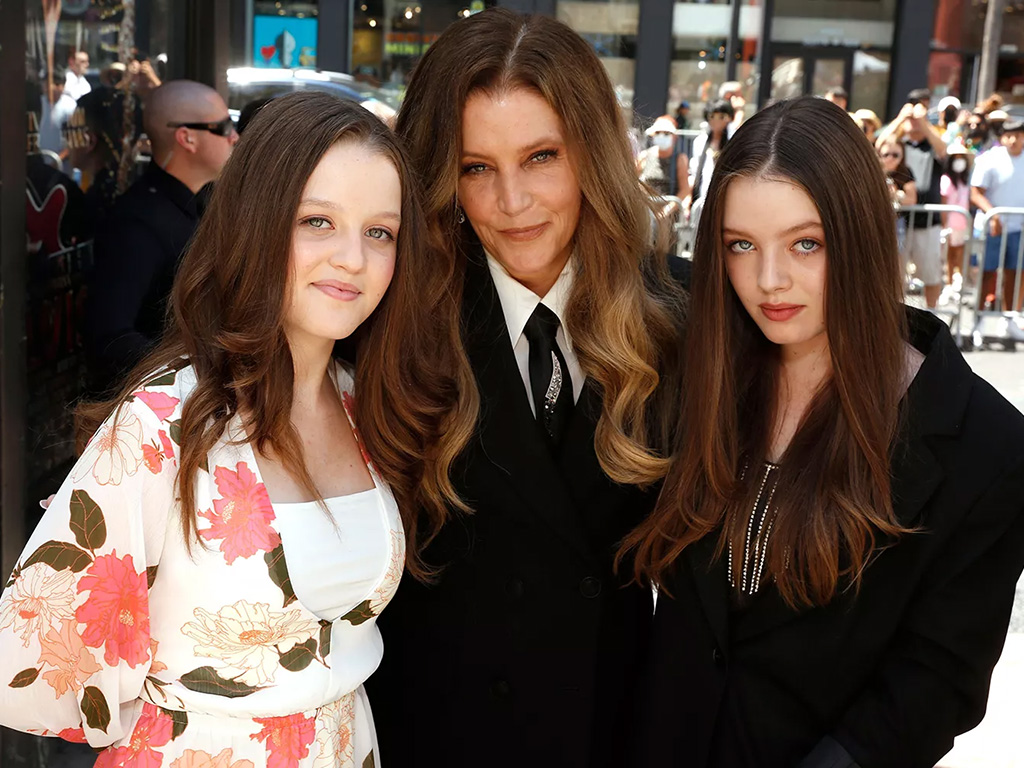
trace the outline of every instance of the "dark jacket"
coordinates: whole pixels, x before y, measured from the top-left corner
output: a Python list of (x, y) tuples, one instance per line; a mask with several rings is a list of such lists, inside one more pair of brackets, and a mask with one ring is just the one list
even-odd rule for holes
[(118, 200), (94, 240), (95, 268), (90, 282), (86, 313), (86, 340), (94, 391), (100, 393), (116, 383), (158, 340), (163, 328), (167, 302), (178, 263), (198, 224), (200, 212), (197, 198), (186, 185), (151, 162), (147, 170)]
[(797, 611), (788, 609), (775, 590), (766, 587), (740, 612), (730, 609), (725, 562), (713, 559), (715, 534), (687, 549), (667, 584), (674, 598), (659, 595), (652, 648), (637, 712), (634, 765), (646, 767), (725, 768), (792, 766), (823, 768), (930, 768), (952, 747), (954, 736), (975, 726), (984, 715), (991, 671), (1002, 650), (1024, 552), (1024, 417), (970, 370), (943, 323), (928, 314), (911, 310), (912, 344), (927, 356), (904, 400), (906, 419), (892, 465), (894, 510), (903, 526), (919, 526), (922, 532), (906, 535), (868, 565), (859, 594), (843, 593), (826, 607)]
[(391, 768), (564, 766), (621, 766), (625, 719), (641, 654), (647, 645), (652, 606), (650, 589), (624, 586), (611, 572), (617, 541), (650, 510), (654, 498), (633, 488), (614, 485), (601, 471), (594, 451), (594, 434), (601, 398), (589, 384), (585, 385), (557, 456), (550, 449), (532, 415), (496, 291), (481, 254), (468, 265), (463, 318), (467, 349), (482, 399), (479, 428), (454, 474), (457, 489), (476, 511), (452, 520), (425, 554), (429, 562), (446, 565), (436, 584), (427, 588), (407, 576), (379, 621), (385, 648), (383, 664), (368, 683), (383, 764)]

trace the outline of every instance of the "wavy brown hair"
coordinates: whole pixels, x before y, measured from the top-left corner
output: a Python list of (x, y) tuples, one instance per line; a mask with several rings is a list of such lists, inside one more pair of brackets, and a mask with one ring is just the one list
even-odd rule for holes
[(776, 418), (780, 349), (768, 341), (740, 302), (728, 279), (722, 230), (726, 192), (736, 178), (782, 179), (800, 185), (816, 204), (823, 225), (827, 257), (825, 320), (833, 370), (813, 399), (780, 463), (773, 532), (767, 546), (764, 579), (774, 578), (781, 595), (792, 606), (826, 604), (842, 585), (855, 588), (877, 545), (907, 532), (895, 518), (890, 492), (890, 454), (898, 434), (901, 400), (906, 387), (906, 330), (893, 211), (877, 156), (845, 112), (824, 100), (808, 97), (776, 104), (747, 121), (719, 157), (695, 243), (691, 310), (685, 348), (678, 451), (653, 514), (626, 539), (623, 551), (634, 551), (635, 576), (658, 584), (685, 548), (706, 536), (717, 535), (719, 558), (730, 542), (740, 552), (758, 488), (742, 478), (744, 465), (759, 466), (766, 460)]
[[(573, 246), (574, 279), (565, 319), (583, 372), (602, 392), (603, 405), (595, 436), (596, 452), (604, 472), (615, 481), (645, 485), (661, 478), (669, 466), (664, 451), (657, 448), (668, 427), (657, 419), (667, 411), (655, 403), (660, 381), (673, 370), (678, 344), (679, 296), (668, 275), (667, 260), (652, 247), (652, 206), (637, 177), (624, 123), (609, 78), (590, 45), (566, 25), (550, 17), (521, 15), (494, 7), (452, 24), (429, 49), (415, 70), (396, 122), (396, 132), (405, 140), (413, 165), (424, 184), (424, 204), (435, 260), (452, 287), (439, 304), (424, 304), (423, 311), (452, 329), (458, 329), (466, 259), (477, 243), (470, 223), (458, 223), (457, 189), (460, 165), (462, 111), (470, 94), (481, 91), (495, 93), (524, 87), (542, 95), (561, 119), (583, 199)], [(475, 383), (468, 368), (461, 334), (449, 332), (456, 349), (446, 353), (457, 368), (462, 403), (454, 409), (459, 434), (468, 439), (477, 419)], [(449, 454), (429, 472), (439, 485), (448, 470)]]
[[(177, 482), (182, 527), (189, 545), (196, 540), (196, 477), (208, 454), (236, 414), (242, 413), (247, 437), (261, 453), (269, 448), (310, 494), (323, 501), (306, 467), (300, 439), (290, 419), (294, 368), (283, 325), (292, 240), (301, 192), (321, 159), (337, 142), (354, 142), (388, 159), (398, 171), (402, 190), (402, 219), (393, 280), (377, 308), (350, 339), (336, 345), (335, 355), (355, 356), (355, 422), (381, 475), (394, 491), (411, 543), (424, 521), (429, 529), (442, 523), (436, 515), (418, 516), (423, 457), (446, 449), (440, 414), (452, 395), (434, 382), (446, 380), (421, 352), (443, 342), (431, 335), (432, 325), (409, 322), (425, 293), (439, 290), (435, 271), (420, 246), (423, 239), (422, 211), (405, 155), (395, 136), (382, 122), (358, 105), (321, 92), (305, 91), (270, 101), (252, 120), (217, 182), (212, 199), (176, 276), (164, 339), (132, 373), (120, 394), (110, 401), (80, 408), (80, 443), (157, 371), (192, 364), (198, 383), (182, 406), (181, 449)], [(410, 547), (406, 566), (416, 578), (428, 576), (415, 547)]]

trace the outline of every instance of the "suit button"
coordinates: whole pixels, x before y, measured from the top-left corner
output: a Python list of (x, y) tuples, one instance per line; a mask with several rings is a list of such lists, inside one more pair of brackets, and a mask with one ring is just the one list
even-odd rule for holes
[(513, 578), (508, 581), (505, 586), (505, 591), (507, 596), (514, 599), (521, 599), (524, 594), (524, 586), (523, 581), (517, 578)]
[(720, 648), (716, 646), (712, 653), (712, 659), (715, 665), (720, 668), (725, 666), (725, 657)]
[(490, 687), (490, 692), (493, 698), (498, 699), (503, 699), (509, 696), (511, 688), (508, 682), (503, 679), (493, 681)]
[(581, 581), (579, 586), (579, 590), (582, 596), (588, 599), (595, 598), (600, 595), (602, 588), (601, 580), (595, 577), (588, 576)]

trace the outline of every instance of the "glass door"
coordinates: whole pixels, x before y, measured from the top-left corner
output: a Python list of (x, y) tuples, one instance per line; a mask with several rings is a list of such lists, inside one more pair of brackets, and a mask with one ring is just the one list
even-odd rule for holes
[(852, 87), (853, 64), (853, 49), (838, 47), (818, 47), (781, 44), (774, 44), (772, 48), (772, 67), (771, 76), (763, 81), (764, 97), (771, 102), (806, 94), (823, 96), (831, 87), (843, 87), (848, 93)]

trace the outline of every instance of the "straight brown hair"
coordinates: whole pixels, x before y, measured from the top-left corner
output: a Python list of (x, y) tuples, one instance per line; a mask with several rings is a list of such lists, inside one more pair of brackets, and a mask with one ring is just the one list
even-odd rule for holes
[[(177, 483), (182, 528), (188, 545), (196, 540), (196, 482), (199, 469), (236, 414), (243, 413), (247, 437), (261, 453), (269, 448), (310, 494), (323, 501), (308, 471), (299, 437), (290, 420), (294, 366), (283, 327), (294, 228), (301, 192), (323, 156), (339, 142), (353, 142), (391, 161), (400, 176), (402, 192), (402, 219), (393, 280), (377, 308), (350, 338), (335, 346), (336, 356), (345, 349), (356, 358), (354, 419), (379, 473), (395, 493), (409, 542), (416, 542), (419, 525), (440, 526), (437, 515), (419, 516), (419, 482), (424, 454), (444, 449), (445, 438), (438, 424), (437, 401), (445, 405), (450, 395), (435, 384), (436, 370), (418, 350), (440, 343), (429, 325), (418, 326), (405, 318), (415, 315), (423, 286), (436, 285), (435, 272), (421, 247), (424, 231), (422, 212), (406, 156), (393, 133), (377, 118), (357, 104), (321, 92), (303, 91), (275, 99), (259, 110), (235, 148), (216, 185), (211, 200), (176, 276), (164, 338), (152, 353), (132, 371), (118, 397), (79, 408), (80, 444), (158, 370), (193, 365), (198, 384), (182, 405), (180, 455)], [(429, 575), (415, 547), (410, 545), (406, 566), (419, 579)], [(427, 445), (439, 432), (440, 446)]]
[(744, 466), (759, 467), (766, 459), (775, 418), (779, 363), (778, 347), (767, 340), (741, 304), (728, 279), (722, 230), (726, 192), (736, 178), (784, 179), (802, 187), (819, 208), (828, 256), (824, 314), (833, 370), (814, 397), (780, 463), (773, 532), (767, 546), (763, 579), (774, 579), (781, 596), (792, 606), (826, 604), (840, 588), (855, 587), (878, 544), (907, 532), (895, 518), (890, 492), (890, 454), (899, 432), (901, 400), (906, 387), (906, 329), (893, 210), (875, 151), (843, 110), (824, 100), (808, 97), (779, 103), (762, 111), (742, 126), (718, 159), (695, 242), (690, 320), (686, 339), (678, 451), (653, 514), (626, 539), (622, 552), (633, 552), (636, 578), (658, 584), (686, 547), (709, 535), (717, 535), (719, 558), (730, 543), (740, 552), (757, 487), (742, 478)]
[[(656, 403), (660, 383), (675, 369), (682, 299), (668, 275), (667, 258), (653, 249), (652, 205), (638, 180), (621, 113), (606, 71), (590, 45), (565, 24), (546, 16), (525, 16), (494, 7), (452, 24), (428, 50), (413, 74), (395, 126), (424, 185), (424, 204), (437, 268), (448, 278), (450, 290), (437, 304), (423, 303), (423, 312), (447, 327), (455, 349), (444, 353), (454, 365), (461, 395), (451, 411), (458, 433), (468, 439), (476, 423), (478, 398), (459, 329), (466, 260), (477, 244), (470, 222), (458, 222), (457, 188), (460, 171), (462, 115), (469, 94), (480, 91), (498, 93), (523, 87), (542, 95), (561, 120), (583, 199), (573, 246), (574, 280), (565, 318), (580, 365), (589, 380), (601, 390), (603, 406), (594, 438), (597, 455), (605, 474), (621, 483), (648, 484), (660, 479), (668, 468), (667, 447), (659, 444), (670, 427), (661, 421), (668, 411)], [(430, 473), (439, 485), (449, 466), (436, 460)]]

